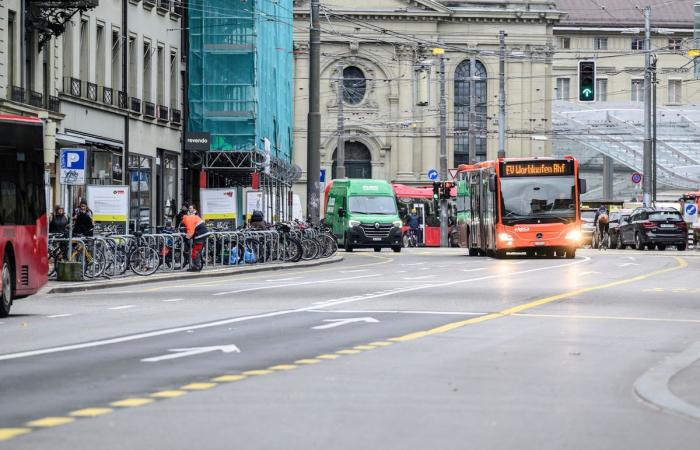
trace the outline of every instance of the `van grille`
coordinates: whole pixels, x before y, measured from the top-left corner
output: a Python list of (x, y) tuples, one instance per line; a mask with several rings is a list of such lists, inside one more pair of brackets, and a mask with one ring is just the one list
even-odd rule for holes
[(391, 224), (379, 224), (379, 228), (376, 227), (375, 224), (361, 224), (361, 227), (367, 237), (375, 238), (376, 237), (380, 238), (384, 238), (388, 237), (392, 226)]
[(23, 286), (28, 286), (29, 284), (29, 269), (27, 265), (23, 265), (22, 267), (21, 265), (20, 281)]

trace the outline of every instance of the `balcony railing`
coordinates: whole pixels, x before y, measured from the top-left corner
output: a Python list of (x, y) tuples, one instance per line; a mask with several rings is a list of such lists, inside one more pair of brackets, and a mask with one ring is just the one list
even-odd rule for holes
[(48, 107), (49, 111), (56, 112), (56, 113), (60, 112), (60, 100), (58, 97), (54, 96), (49, 96), (48, 101)]
[(25, 102), (26, 90), (23, 88), (16, 86), (12, 86), (10, 96), (11, 96), (11, 100), (16, 102), (23, 103)]
[(162, 105), (158, 105), (158, 120), (161, 121), (167, 122), (169, 119), (169, 111), (168, 107)]
[(156, 111), (155, 104), (151, 102), (144, 101), (143, 104), (143, 113), (145, 117), (151, 118), (155, 118), (156, 116)]
[(86, 95), (87, 99), (93, 101), (97, 101), (97, 99), (98, 85), (94, 83), (90, 82), (86, 82)]
[(141, 100), (135, 97), (131, 97), (130, 108), (131, 112), (139, 114), (141, 114)]
[(171, 109), (171, 122), (176, 125), (180, 125), (181, 123), (181, 111), (175, 108)]
[(29, 101), (28, 103), (32, 106), (40, 108), (44, 108), (43, 99), (43, 95), (42, 93), (31, 90), (29, 90)]
[(77, 97), (81, 97), (82, 91), (82, 84), (81, 80), (76, 78), (70, 77), (70, 87), (69, 85), (70, 90), (70, 92), (69, 90), (70, 95)]
[(126, 92), (122, 91), (118, 91), (118, 102), (117, 106), (121, 109), (127, 109), (128, 105), (128, 96)]
[(113, 92), (112, 88), (103, 87), (103, 91), (102, 100), (104, 104), (112, 105), (113, 103)]

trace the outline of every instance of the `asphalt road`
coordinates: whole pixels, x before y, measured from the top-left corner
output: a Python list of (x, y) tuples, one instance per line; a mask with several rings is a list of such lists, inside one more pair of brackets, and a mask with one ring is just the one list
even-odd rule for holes
[(659, 253), (581, 251), (577, 260), (466, 258), (461, 250), (411, 250), (400, 254), (364, 252), (348, 253), (344, 262), (322, 267), (222, 278), (163, 283), (82, 293), (39, 296), (15, 303), (12, 317), (0, 321), (0, 448), (21, 449), (353, 449), (357, 448), (552, 449), (698, 449), (700, 434), (700, 344), (700, 256), (672, 251)]

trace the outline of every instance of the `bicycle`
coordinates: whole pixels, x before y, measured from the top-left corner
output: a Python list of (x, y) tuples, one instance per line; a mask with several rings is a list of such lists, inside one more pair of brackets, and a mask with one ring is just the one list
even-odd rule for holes
[(608, 230), (604, 231), (599, 241), (599, 250), (603, 251), (604, 250), (608, 250), (610, 247), (611, 239)]

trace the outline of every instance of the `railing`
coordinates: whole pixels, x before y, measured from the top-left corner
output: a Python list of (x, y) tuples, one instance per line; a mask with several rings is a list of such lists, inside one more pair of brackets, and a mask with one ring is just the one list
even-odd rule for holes
[(162, 105), (158, 105), (158, 120), (161, 121), (167, 122), (169, 119), (169, 111), (168, 107)]
[(112, 105), (113, 103), (113, 92), (112, 88), (103, 87), (103, 91), (102, 100), (104, 104)]
[(48, 107), (49, 111), (58, 113), (59, 111), (60, 113), (60, 98), (55, 96), (49, 96), (48, 105)]
[(146, 117), (151, 118), (155, 118), (156, 116), (155, 104), (151, 102), (145, 101), (143, 103), (143, 115)]
[(43, 99), (43, 95), (42, 93), (31, 90), (29, 90), (29, 103), (30, 105), (35, 107), (42, 108), (44, 107)]
[(131, 112), (139, 114), (141, 114), (141, 100), (135, 97), (131, 97), (130, 108)]
[(117, 106), (121, 109), (127, 109), (128, 105), (128, 96), (126, 92), (122, 91), (118, 91), (118, 96), (117, 98), (118, 102)]
[(181, 111), (175, 108), (171, 109), (171, 122), (176, 125), (180, 125), (181, 123)]
[(16, 86), (12, 86), (10, 96), (12, 101), (18, 102), (21, 103), (25, 103), (26, 90), (23, 88)]
[(98, 88), (97, 84), (90, 82), (86, 82), (86, 96), (88, 100), (95, 101), (97, 100), (97, 94)]

